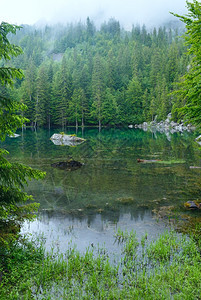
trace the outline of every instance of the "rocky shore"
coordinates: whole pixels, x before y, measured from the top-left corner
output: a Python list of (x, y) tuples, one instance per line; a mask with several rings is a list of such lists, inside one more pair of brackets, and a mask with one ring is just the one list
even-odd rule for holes
[(147, 131), (149, 130), (155, 132), (153, 131), (166, 132), (170, 132), (170, 133), (187, 131), (191, 131), (195, 130), (195, 127), (193, 125), (189, 124), (187, 125), (182, 122), (181, 123), (177, 123), (171, 120), (172, 118), (172, 117), (171, 113), (169, 113), (166, 119), (166, 120), (158, 122), (157, 121), (157, 115), (154, 120), (155, 121), (147, 122), (143, 122), (142, 124), (130, 125), (127, 127), (132, 128), (137, 128), (145, 130), (143, 131)]

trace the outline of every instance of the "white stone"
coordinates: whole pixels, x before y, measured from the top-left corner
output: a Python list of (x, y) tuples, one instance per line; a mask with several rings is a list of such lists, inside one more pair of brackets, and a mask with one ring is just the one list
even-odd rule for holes
[(8, 136), (11, 138), (16, 138), (20, 136), (21, 135), (15, 133), (11, 135)]
[(75, 146), (84, 142), (86, 140), (84, 139), (73, 135), (59, 134), (53, 134), (51, 138), (49, 139), (56, 145), (62, 145)]

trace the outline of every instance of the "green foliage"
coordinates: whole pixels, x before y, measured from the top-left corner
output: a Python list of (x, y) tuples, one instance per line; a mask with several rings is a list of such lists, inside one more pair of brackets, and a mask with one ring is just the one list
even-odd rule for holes
[(66, 253), (60, 254), (54, 251), (45, 254), (44, 248), (41, 243), (24, 241), (23, 246), (16, 243), (10, 250), (7, 265), (7, 272), (2, 274), (0, 294), (0, 299), (30, 299), (34, 298), (49, 299), (143, 299), (200, 299), (201, 288), (200, 283), (200, 255), (199, 250), (193, 240), (182, 235), (179, 235), (174, 232), (166, 232), (150, 243), (146, 234), (139, 243), (134, 232), (123, 232), (119, 229), (116, 236), (121, 252), (121, 257), (115, 259), (115, 262), (108, 258), (107, 249), (94, 247), (86, 249), (85, 253), (81, 254), (74, 247), (70, 247)]
[[(0, 226), (1, 230), (0, 239), (0, 244), (2, 252), (5, 245), (9, 246), (9, 244), (15, 237), (20, 228), (20, 225), (24, 220), (33, 218), (33, 212), (38, 206), (36, 203), (26, 204), (27, 200), (32, 200), (32, 197), (28, 195), (22, 190), (27, 181), (33, 178), (38, 179), (44, 176), (42, 172), (35, 170), (21, 164), (15, 163), (10, 163), (4, 156), (9, 153), (6, 150), (0, 149), (0, 171), (1, 175), (0, 180)], [(5, 139), (6, 135), (12, 135), (18, 127), (22, 126), (25, 121), (28, 121), (22, 115), (22, 113), (25, 109), (25, 105), (5, 96), (0, 95), (0, 130), (1, 140)], [(5, 64), (12, 56), (16, 56), (22, 53), (20, 48), (12, 44), (11, 45), (6, 36), (10, 33), (16, 33), (16, 31), (19, 27), (5, 23), (1, 23), (0, 28), (0, 58), (5, 60)], [(21, 70), (9, 67), (5, 68), (0, 66), (0, 81), (3, 86), (12, 86), (14, 78), (22, 79), (22, 72)]]
[(78, 89), (74, 89), (74, 91), (71, 100), (69, 104), (69, 111), (70, 119), (74, 121), (75, 121), (76, 128), (77, 126), (78, 128), (78, 124), (82, 119), (83, 118), (84, 120), (84, 116), (83, 114), (84, 108), (82, 104), (83, 104), (84, 94), (83, 90), (80, 88)]
[(26, 70), (25, 74), (25, 78), (21, 85), (20, 89), (21, 99), (23, 99), (23, 104), (26, 105), (27, 109), (26, 110), (26, 116), (29, 120), (33, 126), (35, 119), (35, 113), (34, 113), (36, 105), (37, 93), (37, 69), (35, 65), (34, 64), (33, 59), (30, 59), (30, 62)]
[(129, 123), (140, 123), (143, 121), (142, 116), (142, 90), (141, 85), (137, 76), (134, 76), (130, 82), (129, 82), (126, 95), (126, 104), (125, 106), (126, 110), (125, 114), (126, 114), (129, 121)]
[(184, 37), (186, 41), (186, 44), (190, 47), (187, 54), (191, 57), (189, 68), (179, 84), (175, 94), (177, 98), (176, 103), (179, 102), (174, 109), (174, 112), (179, 111), (179, 118), (185, 118), (185, 120), (194, 124), (200, 126), (201, 122), (201, 92), (200, 94), (201, 86), (201, 5), (199, 1), (193, 0), (193, 2), (187, 1), (188, 14), (183, 16), (173, 14), (186, 24), (186, 28), (187, 30)]
[[(55, 75), (57, 75), (53, 78), (52, 105), (52, 112), (54, 123), (54, 124), (59, 125), (64, 129), (68, 123), (69, 113), (69, 104), (71, 100), (72, 96), (72, 77), (67, 65), (66, 57), (64, 55), (62, 59), (61, 65)], [(50, 96), (46, 94), (47, 99), (50, 100)], [(44, 102), (45, 98), (44, 100), (43, 98), (43, 104)], [(46, 113), (43, 114), (46, 115)]]
[(185, 48), (182, 40), (177, 38), (177, 30), (161, 27), (148, 31), (145, 26), (133, 26), (132, 31), (127, 31), (121, 27), (118, 21), (111, 19), (103, 24), (98, 30), (88, 17), (85, 23), (70, 24), (66, 26), (59, 25), (41, 30), (26, 26), (12, 39), (22, 46), (25, 54), (22, 59), (16, 58), (12, 59), (13, 64), (21, 66), (24, 70), (26, 75), (25, 80), (14, 87), (16, 93), (20, 92), (22, 102), (29, 107), (23, 115), (30, 120), (29, 125), (48, 126), (58, 125), (64, 128), (68, 125), (119, 125), (133, 123), (139, 123), (153, 119), (157, 114), (159, 119), (165, 119), (172, 107), (177, 108), (178, 106), (174, 98), (167, 96), (173, 90), (173, 86), (180, 76), (184, 75), (189, 61), (184, 54)]

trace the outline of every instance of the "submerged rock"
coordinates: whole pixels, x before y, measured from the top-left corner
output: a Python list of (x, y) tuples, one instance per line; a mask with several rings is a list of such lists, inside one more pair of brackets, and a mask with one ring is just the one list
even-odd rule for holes
[(50, 165), (53, 167), (58, 168), (64, 170), (75, 170), (83, 166), (84, 165), (80, 162), (73, 160), (69, 160), (65, 162), (57, 162)]
[(159, 209), (154, 209), (151, 211), (155, 214), (157, 218), (163, 218), (161, 219), (166, 218), (164, 219), (168, 218), (167, 219), (173, 216), (174, 215), (174, 211), (175, 207), (173, 206), (163, 206), (161, 207), (157, 208)]
[(137, 158), (137, 162), (140, 163), (153, 163), (161, 161), (161, 160), (152, 159), (152, 160), (138, 159)]
[(167, 165), (178, 164), (183, 164), (186, 162), (183, 160), (172, 160), (166, 161), (158, 159), (153, 159), (149, 160), (143, 159), (137, 159), (137, 162), (140, 163), (155, 163)]
[(120, 197), (119, 199), (118, 197), (116, 201), (121, 203), (122, 204), (127, 205), (135, 203), (134, 202), (134, 198), (132, 197)]
[(85, 139), (78, 137), (74, 135), (67, 135), (62, 133), (60, 134), (53, 134), (50, 139), (55, 145), (62, 145), (75, 146), (80, 144), (84, 142), (85, 140)]
[(201, 207), (201, 203), (195, 202), (197, 201), (186, 201), (188, 202), (184, 203), (184, 206), (189, 209), (193, 210), (200, 209)]

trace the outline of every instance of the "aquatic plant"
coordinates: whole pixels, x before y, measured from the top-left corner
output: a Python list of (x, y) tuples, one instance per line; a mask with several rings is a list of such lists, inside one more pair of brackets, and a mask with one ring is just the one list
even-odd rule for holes
[(96, 247), (90, 247), (82, 254), (73, 247), (70, 246), (68, 251), (64, 254), (60, 254), (56, 252), (45, 253), (44, 247), (39, 241), (35, 242), (28, 242), (26, 241), (22, 244), (17, 244), (12, 248), (10, 253), (6, 271), (1, 270), (0, 289), (0, 299), (97, 299), (199, 299), (201, 292), (200, 275), (201, 269), (199, 249), (194, 241), (186, 236), (178, 234), (173, 231), (162, 234), (156, 240), (149, 243), (146, 234), (141, 239), (141, 243), (137, 240), (135, 232), (122, 231), (119, 229), (116, 234), (116, 241), (120, 244), (122, 251), (121, 258), (117, 263), (110, 261), (106, 251), (97, 251)]

